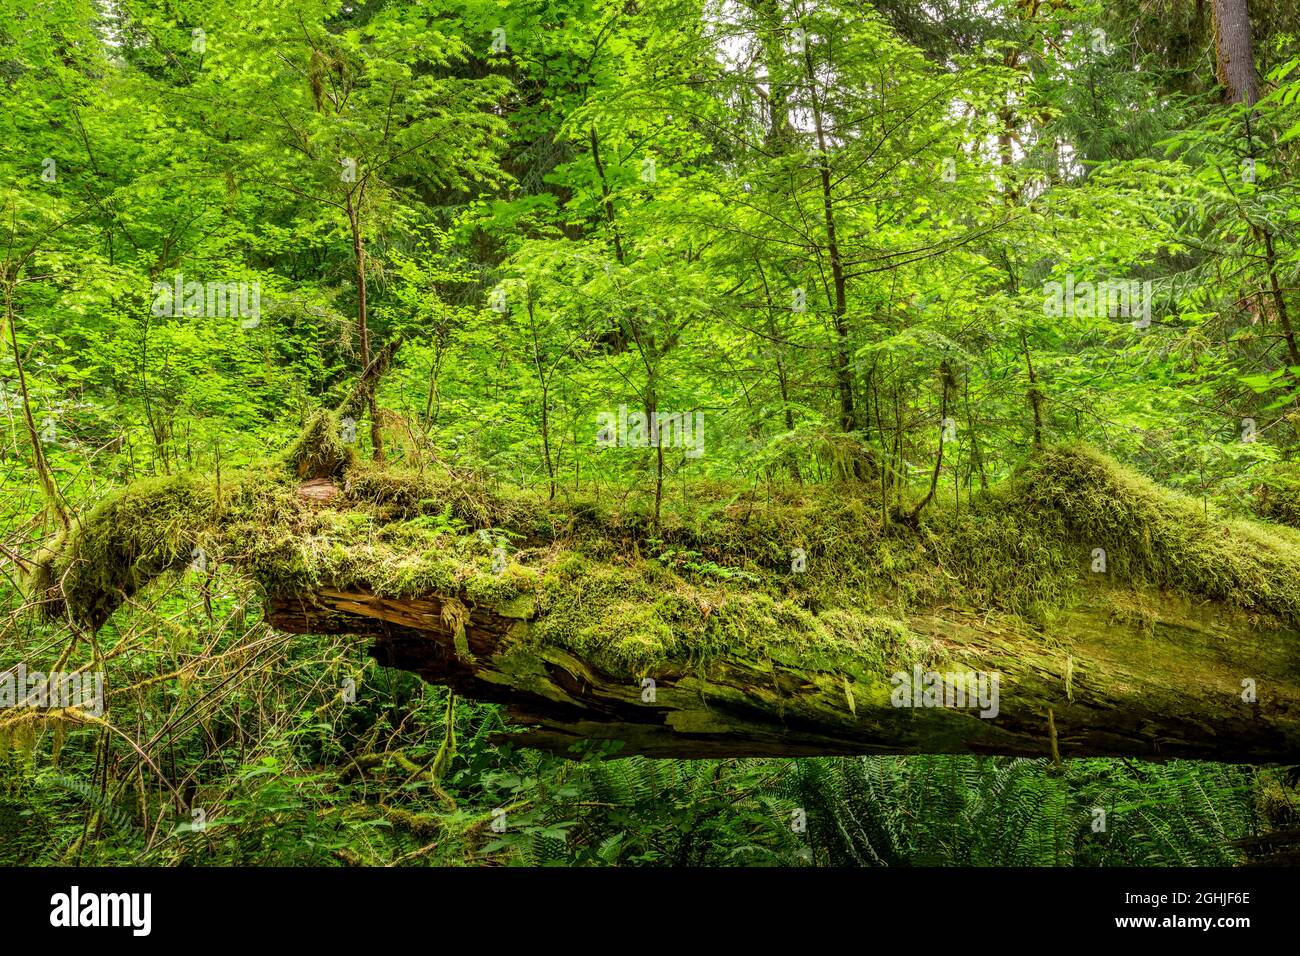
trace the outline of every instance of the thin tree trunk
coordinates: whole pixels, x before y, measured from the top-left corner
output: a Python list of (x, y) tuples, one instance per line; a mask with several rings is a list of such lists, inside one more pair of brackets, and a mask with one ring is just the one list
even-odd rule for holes
[(940, 435), (934, 468), (928, 493), (911, 513), (910, 520), (914, 521), (925, 507), (933, 500), (936, 493), (944, 455), (946, 420), (947, 422), (950, 396), (954, 383), (949, 363), (945, 362), (941, 363), (940, 370), (942, 393), (941, 400)]
[[(819, 173), (824, 220), (827, 238), (827, 250), (832, 276), (832, 315), (836, 336), (836, 379), (840, 402), (840, 425), (843, 432), (854, 432), (858, 426), (852, 383), (851, 363), (849, 354), (850, 338), (847, 322), (847, 280), (838, 238), (830, 164), (820, 102), (816, 92), (817, 82), (810, 49), (805, 48), (806, 77), (809, 83), (811, 110), (819, 153)], [(853, 472), (856, 477), (862, 478), (861, 462), (855, 456)]]
[(549, 430), (549, 379), (542, 362), (541, 351), (534, 312), (534, 303), (530, 292), (526, 302), (526, 307), (533, 339), (535, 369), (538, 377), (541, 394), (541, 435), (543, 444), (544, 460), (549, 482), (549, 500), (553, 500), (557, 491), (555, 469), (551, 454)]
[(1028, 398), (1033, 414), (1033, 444), (1037, 449), (1043, 445), (1041, 408), (1042, 396), (1038, 384), (1026, 335), (1023, 328), (1020, 332), (1020, 342), (1024, 353), (1029, 381)]
[[(357, 285), (358, 302), (357, 311), (359, 340), (363, 370), (370, 366), (372, 358), (368, 326), (367, 297), (367, 276), (364, 241), (358, 211), (353, 199), (353, 194), (349, 193), (347, 199), (347, 215), (352, 235)], [(371, 433), (373, 460), (381, 464), (384, 460), (384, 448), (376, 395), (373, 390), (368, 394), (367, 401)]]
[(598, 138), (594, 125), (589, 130), (589, 139), (594, 167), (600, 180), (602, 199), (602, 206), (608, 223), (611, 229), (616, 259), (622, 265), (625, 261), (621, 237), (617, 223), (609, 185), (603, 164), (600, 155)]
[[(755, 257), (755, 265), (763, 284), (766, 307), (766, 325), (768, 341), (772, 343), (776, 353), (775, 358), (779, 391), (782, 405), (784, 423), (787, 432), (794, 432), (794, 421), (789, 392), (787, 373), (781, 351), (774, 346), (781, 339), (775, 320), (775, 308), (772, 298), (771, 292), (761, 260)], [(798, 483), (802, 484), (802, 479), (797, 458), (792, 453), (786, 457), (791, 475)]]
[[(1287, 347), (1290, 365), (1293, 369), (1300, 368), (1300, 348), (1290, 318), (1283, 292), (1277, 274), (1277, 259), (1273, 235), (1268, 230), (1256, 227), (1256, 232), (1263, 242), (1265, 249), (1265, 258), (1271, 294), (1279, 323)], [(1296, 384), (1300, 386), (1300, 371), (1291, 371), (1291, 377)]]
[(49, 508), (62, 530), (66, 532), (70, 529), (70, 520), (45, 455), (31, 410), (31, 405), (24, 369), (16, 335), (16, 314), (13, 304), (13, 283), (6, 280), (4, 291), (5, 303), (5, 317), (14, 358), (22, 403), (24, 420), (33, 450), (33, 460), (41, 487)]

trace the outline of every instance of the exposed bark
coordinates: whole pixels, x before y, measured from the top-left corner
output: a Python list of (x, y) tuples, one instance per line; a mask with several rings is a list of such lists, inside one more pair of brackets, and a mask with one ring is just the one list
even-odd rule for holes
[(299, 486), (298, 495), (304, 499), (323, 504), (327, 504), (339, 494), (339, 488), (328, 478), (315, 478), (304, 482)]
[[(998, 114), (999, 126), (998, 149), (1000, 165), (1009, 175), (1014, 162), (1013, 143), (1015, 139), (1016, 115), (1008, 94), (1008, 100)], [(1019, 192), (1012, 177), (1008, 175), (1004, 182), (1006, 186), (1006, 199), (1009, 204), (1015, 204), (1019, 198)], [(1020, 67), (1019, 51), (1010, 50), (1005, 54), (1004, 63), (1010, 69), (1016, 69)]]
[(1227, 103), (1254, 105), (1259, 98), (1258, 85), (1253, 59), (1251, 27), (1247, 0), (1214, 0), (1214, 31), (1216, 51), (1216, 69), (1219, 80), (1225, 86)]
[[(1244, 103), (1252, 107), (1259, 99), (1258, 83), (1253, 58), (1253, 43), (1247, 0), (1215, 0), (1214, 6), (1217, 76), (1225, 88), (1227, 103)], [(1268, 226), (1251, 225), (1253, 234), (1262, 243), (1270, 295), (1292, 367), (1300, 366), (1300, 350), (1279, 279), (1278, 259), (1273, 232)], [(1255, 158), (1254, 141), (1251, 129), (1252, 119), (1249, 115), (1246, 120), (1245, 136), (1251, 157)], [(1300, 374), (1292, 372), (1291, 377), (1296, 384), (1300, 384)]]
[[(937, 641), (945, 651), (945, 673), (964, 668), (1000, 674), (999, 712), (994, 719), (948, 707), (893, 707), (886, 693), (888, 677), (868, 687), (841, 674), (740, 656), (689, 666), (668, 665), (646, 675), (655, 681), (654, 701), (645, 700), (641, 682), (611, 677), (566, 650), (529, 639), (535, 614), (530, 607), (470, 607), (459, 654), (453, 629), (461, 609), (443, 615), (450, 597), (434, 595), (398, 600), (354, 590), (323, 589), (305, 597), (271, 597), (268, 612), (270, 624), (293, 633), (349, 633), (375, 639), (370, 652), (382, 664), (415, 672), (464, 696), (506, 704), (510, 716), (524, 729), (510, 738), (520, 744), (564, 754), (581, 741), (623, 741), (622, 754), (690, 758), (848, 754), (970, 753), (1052, 757), (1118, 756), (1154, 759), (1181, 757), (1233, 762), (1291, 762), (1300, 754), (1300, 662), (1296, 630), (1264, 627), (1240, 612), (1170, 594), (1121, 592), (1145, 608), (1142, 614), (1118, 621), (1100, 585), (1093, 603), (1061, 615), (1047, 636), (1014, 619), (943, 606), (908, 623), (914, 631)], [(1244, 680), (1254, 680), (1257, 702), (1243, 700)]]

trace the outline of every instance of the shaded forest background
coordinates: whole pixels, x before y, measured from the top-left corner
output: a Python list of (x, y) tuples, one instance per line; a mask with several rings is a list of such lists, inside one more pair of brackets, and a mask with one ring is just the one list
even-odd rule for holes
[[(0, 711), (0, 863), (127, 864), (1189, 865), (1248, 862), (1266, 834), (1297, 828), (1295, 786), (1280, 770), (1215, 764), (920, 756), (738, 760), (563, 759), (492, 743), (502, 714), (369, 660), (361, 641), (280, 634), (262, 621), (260, 591), (234, 567), (202, 563), (132, 597), (97, 635), (34, 616), (23, 580), (39, 550), (127, 482), (191, 472), (219, 478), (291, 442), (318, 408), (338, 406), (372, 362), (394, 358), (349, 440), (359, 455), (401, 469), (471, 475), (504, 493), (525, 485), (558, 502), (592, 494), (660, 521), (730, 495), (814, 494), (827, 485), (857, 487), (885, 516), (914, 521), (929, 507), (954, 508), (1000, 484), (1042, 445), (1087, 443), (1200, 502), (1206, 515), (1253, 516), (1300, 528), (1300, 359), (1295, 316), (1300, 265), (1300, 10), (1280, 0), (821, 2), (604, 2), (123, 2), (0, 0), (0, 288), (5, 308), (0, 365), (0, 666), (95, 667), (110, 675), (104, 720)], [(623, 409), (702, 420), (699, 446), (613, 447), (597, 423)], [(1050, 283), (1149, 287), (1149, 314), (1089, 304), (1052, 312)], [(186, 282), (244, 288), (239, 310), (193, 299)]]

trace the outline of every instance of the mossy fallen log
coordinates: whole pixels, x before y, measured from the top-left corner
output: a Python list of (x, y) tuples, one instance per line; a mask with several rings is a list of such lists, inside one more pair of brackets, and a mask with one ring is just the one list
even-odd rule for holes
[[(1116, 618), (1113, 607), (1080, 608), (1058, 617), (1051, 641), (1013, 620), (947, 607), (910, 621), (924, 664), (862, 667), (870, 652), (836, 663), (731, 655), (695, 667), (669, 663), (647, 669), (643, 679), (610, 673), (561, 646), (534, 641), (527, 609), (516, 606), (508, 616), (482, 606), (452, 624), (439, 597), (389, 599), (363, 591), (322, 589), (309, 600), (274, 598), (268, 611), (271, 623), (290, 632), (359, 634), (375, 639), (371, 650), (381, 664), (411, 671), (471, 698), (502, 703), (523, 730), (512, 736), (517, 742), (561, 753), (594, 741), (619, 741), (619, 753), (669, 757), (784, 756), (885, 753), (967, 753), (1062, 756), (1190, 757), (1235, 762), (1292, 762), (1300, 751), (1300, 687), (1293, 650), (1296, 631), (1260, 631), (1243, 616), (1221, 614), (1173, 595), (1151, 595), (1161, 610), (1140, 623)], [(998, 674), (997, 696), (970, 694), (967, 707), (926, 704), (926, 672), (944, 675)], [(458, 653), (453, 635), (463, 626), (468, 653)], [(1243, 679), (1255, 682), (1256, 699), (1243, 697)], [(891, 681), (901, 671), (909, 681)]]
[(264, 589), (269, 623), (289, 632), (356, 634), (382, 664), (411, 670), (469, 697), (506, 704), (523, 744), (564, 753), (576, 746), (618, 740), (623, 754), (684, 757), (943, 752), (1296, 762), (1300, 753), (1300, 533), (1285, 527), (1222, 518), (1084, 448), (1044, 449), (1011, 480), (959, 509), (936, 502), (914, 527), (891, 524), (859, 485), (776, 490), (760, 495), (700, 484), (655, 527), (646, 511), (589, 495), (548, 502), (528, 492), (492, 493), (473, 476), (432, 465), (421, 474), (363, 466), (334, 441), (337, 423), (325, 414), (288, 453), (224, 483), (189, 476), (134, 485), (106, 500), (42, 561), (37, 583), (47, 611), (98, 628), (135, 589), (189, 564), (195, 551), (251, 570)]

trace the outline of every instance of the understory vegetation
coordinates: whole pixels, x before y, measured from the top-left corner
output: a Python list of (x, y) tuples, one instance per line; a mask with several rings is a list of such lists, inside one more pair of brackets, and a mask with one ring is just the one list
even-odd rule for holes
[(1282, 641), (1300, 640), (1300, 59), (1300, 12), (1281, 0), (839, 2), (835, 0), (389, 0), (0, 2), (0, 672), (103, 674), (104, 708), (0, 705), (0, 865), (1239, 866), (1300, 858), (1300, 796), (1294, 767), (1206, 761), (948, 754), (650, 759), (593, 739), (562, 755), (520, 747), (506, 710), (376, 663), (364, 635), (284, 633), (268, 621), (272, 602), (352, 589), (395, 601), (436, 595), (459, 656), (472, 611), (528, 622), (525, 648), (559, 650), (629, 687), (652, 671), (701, 672), (729, 660), (837, 675), (849, 707), (887, 695), (889, 671), (946, 666), (950, 650), (917, 622), (950, 608), (1056, 652), (1061, 620), (1075, 610), (1146, 627), (1173, 601)]

